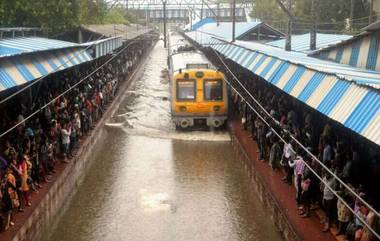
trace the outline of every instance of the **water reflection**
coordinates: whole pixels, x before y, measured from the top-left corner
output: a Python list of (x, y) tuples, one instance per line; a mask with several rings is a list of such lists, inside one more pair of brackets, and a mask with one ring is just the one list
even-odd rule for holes
[(46, 236), (44, 240), (67, 241), (155, 240), (159, 241), (220, 240), (281, 240), (270, 220), (266, 217), (258, 198), (251, 189), (249, 182), (232, 150), (227, 133), (212, 133), (208, 132), (180, 133), (175, 132), (170, 119), (169, 108), (169, 101), (163, 97), (168, 96), (168, 84), (160, 80), (159, 73), (166, 63), (165, 50), (159, 44), (154, 50), (141, 79), (131, 86), (117, 114), (108, 124), (105, 139), (97, 144), (91, 157), (94, 162), (68, 209), (61, 218), (51, 236)]

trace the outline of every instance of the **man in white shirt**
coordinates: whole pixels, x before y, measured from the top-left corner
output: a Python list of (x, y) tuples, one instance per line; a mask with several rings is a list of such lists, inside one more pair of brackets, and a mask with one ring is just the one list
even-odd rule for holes
[(64, 124), (61, 130), (61, 134), (63, 150), (64, 159), (63, 162), (68, 163), (67, 156), (69, 152), (70, 141), (71, 131), (71, 124)]
[(292, 169), (289, 165), (289, 161), (293, 161), (295, 156), (295, 153), (293, 149), (292, 145), (289, 141), (284, 145), (283, 149), (282, 164), (284, 167), (284, 169), (287, 174), (282, 180), (290, 185), (292, 184), (293, 168)]

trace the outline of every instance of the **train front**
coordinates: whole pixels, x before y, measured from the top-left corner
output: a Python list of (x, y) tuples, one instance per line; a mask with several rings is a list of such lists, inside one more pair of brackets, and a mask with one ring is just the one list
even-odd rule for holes
[(184, 68), (178, 68), (173, 71), (171, 84), (172, 86), (172, 114), (173, 120), (177, 127), (184, 129), (196, 126), (207, 126), (215, 128), (221, 128), (226, 122), (228, 113), (227, 92), (223, 73), (211, 68), (211, 65), (205, 57), (199, 53), (182, 53), (173, 56), (172, 61), (172, 66), (180, 65), (181, 60), (185, 62), (182, 66)]

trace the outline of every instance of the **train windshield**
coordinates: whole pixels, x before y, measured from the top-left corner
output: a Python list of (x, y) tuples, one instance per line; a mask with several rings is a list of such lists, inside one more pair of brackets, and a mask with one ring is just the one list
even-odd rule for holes
[(177, 99), (180, 100), (194, 100), (195, 98), (195, 81), (193, 80), (188, 80), (184, 81), (180, 80), (182, 81), (177, 81)]
[(213, 101), (222, 100), (223, 98), (223, 91), (222, 80), (205, 80), (204, 85), (204, 99)]

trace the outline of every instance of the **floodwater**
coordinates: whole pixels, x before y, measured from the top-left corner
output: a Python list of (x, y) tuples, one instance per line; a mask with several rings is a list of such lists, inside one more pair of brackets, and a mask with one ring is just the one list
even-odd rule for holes
[(157, 43), (145, 65), (143, 73), (125, 94), (125, 98), (114, 117), (106, 125), (107, 133), (103, 140), (99, 142), (90, 158), (94, 158), (93, 163), (78, 190), (65, 211), (52, 227), (50, 235), (46, 234), (43, 240), (66, 241), (116, 241), (120, 240), (147, 241), (167, 241), (216, 240), (220, 241), (257, 240), (281, 240), (280, 236), (265, 212), (256, 194), (252, 189), (242, 167), (233, 152), (227, 132), (177, 132), (170, 120), (170, 106), (167, 80), (160, 78), (160, 71), (166, 67), (166, 53), (162, 43)]

